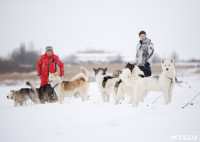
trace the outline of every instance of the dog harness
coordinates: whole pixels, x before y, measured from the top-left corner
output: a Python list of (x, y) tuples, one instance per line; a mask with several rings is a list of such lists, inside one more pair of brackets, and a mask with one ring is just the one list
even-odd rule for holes
[(165, 76), (171, 80), (171, 84), (173, 84), (173, 78), (171, 78), (165, 75)]
[(171, 80), (171, 84), (173, 84), (173, 78), (168, 78)]

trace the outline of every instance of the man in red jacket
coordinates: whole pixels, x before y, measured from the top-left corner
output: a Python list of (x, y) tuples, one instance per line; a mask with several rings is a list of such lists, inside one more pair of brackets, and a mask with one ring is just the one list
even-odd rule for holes
[(49, 47), (46, 47), (46, 53), (40, 56), (40, 60), (39, 58), (37, 65), (37, 72), (39, 77), (40, 75), (41, 81), (40, 87), (41, 86), (48, 84), (48, 81), (49, 73), (55, 73), (57, 70), (57, 64), (60, 68), (60, 76), (64, 76), (64, 65), (60, 60), (58, 56), (53, 53), (53, 48), (51, 46), (47, 46)]

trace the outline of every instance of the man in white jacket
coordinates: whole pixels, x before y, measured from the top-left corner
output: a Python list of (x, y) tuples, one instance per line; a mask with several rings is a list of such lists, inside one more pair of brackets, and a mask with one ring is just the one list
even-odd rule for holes
[(145, 31), (141, 31), (139, 34), (140, 39), (139, 43), (138, 43), (136, 48), (137, 48), (135, 64), (139, 66), (139, 67), (144, 73), (145, 77), (150, 76), (151, 76), (151, 63), (153, 58), (154, 52), (154, 48), (153, 44), (150, 39), (149, 40), (146, 36), (146, 32)]

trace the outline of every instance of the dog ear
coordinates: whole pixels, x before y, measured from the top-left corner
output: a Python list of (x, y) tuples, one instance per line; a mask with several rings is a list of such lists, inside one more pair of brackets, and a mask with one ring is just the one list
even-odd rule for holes
[(105, 73), (107, 70), (107, 68), (103, 69), (104, 71)]
[(161, 61), (162, 65), (165, 61), (163, 58)]
[(94, 68), (93, 69), (95, 73), (96, 71), (98, 70)]
[(14, 92), (14, 90), (10, 90), (10, 92)]
[(174, 63), (174, 59), (172, 57), (170, 60), (171, 63)]

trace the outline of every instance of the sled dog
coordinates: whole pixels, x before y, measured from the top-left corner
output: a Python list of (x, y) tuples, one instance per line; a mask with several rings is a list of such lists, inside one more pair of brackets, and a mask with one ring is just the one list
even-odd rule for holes
[(176, 73), (174, 63), (174, 59), (166, 60), (162, 59), (161, 61), (162, 67), (162, 72), (160, 76), (148, 77), (136, 79), (136, 81), (126, 81), (125, 83), (129, 86), (134, 86), (134, 93), (133, 102), (133, 106), (138, 106), (139, 102), (143, 100), (147, 95), (149, 91), (154, 91), (163, 92), (165, 103), (166, 105), (170, 103), (171, 101), (172, 93), (175, 83), (175, 77)]
[(59, 77), (57, 72), (55, 73), (50, 73), (49, 76), (49, 81), (52, 88), (54, 88), (55, 91), (58, 98), (60, 104), (64, 103), (63, 102), (63, 97), (73, 97), (78, 91), (81, 97), (82, 101), (88, 100), (88, 72), (86, 68), (82, 67), (81, 68), (81, 73), (80, 73), (75, 76), (69, 81), (64, 81)]
[(9, 99), (13, 99), (14, 101), (14, 106), (17, 107), (19, 103), (20, 107), (21, 106), (28, 100), (30, 99), (35, 103), (37, 104), (41, 102), (40, 101), (38, 97), (38, 92), (36, 91), (38, 91), (32, 83), (28, 82), (26, 82), (27, 85), (31, 86), (33, 86), (31, 87), (35, 89), (27, 88), (21, 88), (20, 90), (14, 91), (16, 90), (11, 90), (8, 96), (6, 97)]
[(115, 104), (117, 104), (121, 101), (120, 100), (124, 99), (125, 94), (129, 95), (130, 101), (129, 103), (133, 103), (133, 97), (134, 91), (133, 86), (134, 88), (133, 84), (128, 86), (127, 86), (125, 82), (129, 79), (133, 78), (135, 79), (139, 78), (144, 77), (144, 73), (140, 70), (138, 66), (133, 64), (127, 63), (126, 64), (126, 65), (124, 69), (122, 70), (122, 74), (120, 76), (120, 81), (115, 84), (115, 93), (117, 97), (115, 101)]
[(110, 100), (110, 94), (114, 94), (113, 95), (115, 101), (116, 98), (114, 90), (114, 85), (117, 84), (115, 83), (121, 79), (110, 76), (106, 75), (107, 68), (96, 68), (98, 69), (93, 68), (93, 69), (95, 73), (96, 82), (99, 89), (102, 95), (103, 102), (109, 102)]
[(41, 86), (38, 90), (38, 96), (40, 100), (40, 101), (43, 105), (45, 102), (52, 103), (59, 101), (58, 100), (57, 96), (54, 90), (51, 86), (50, 84), (48, 84)]

